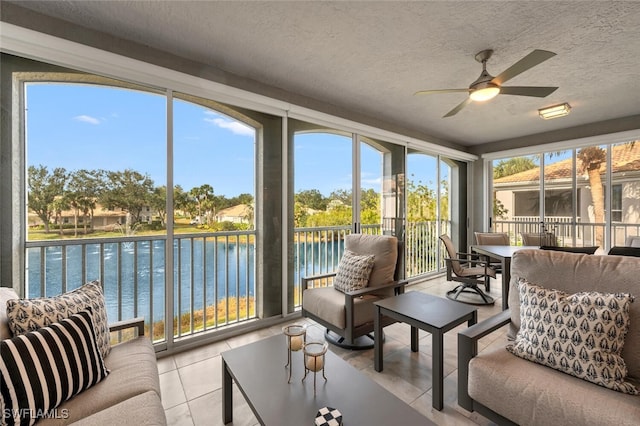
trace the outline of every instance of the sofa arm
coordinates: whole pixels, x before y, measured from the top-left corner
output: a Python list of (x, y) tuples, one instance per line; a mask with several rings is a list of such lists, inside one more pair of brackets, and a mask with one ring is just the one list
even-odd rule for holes
[(109, 325), (109, 331), (114, 332), (123, 330), (133, 328), (137, 330), (137, 336), (144, 336), (144, 317), (137, 317), (127, 320), (119, 321)]
[(458, 405), (469, 411), (473, 411), (473, 400), (468, 394), (468, 385), (469, 361), (478, 354), (477, 345), (479, 339), (486, 336), (510, 323), (510, 310), (505, 310), (493, 316), (458, 333)]

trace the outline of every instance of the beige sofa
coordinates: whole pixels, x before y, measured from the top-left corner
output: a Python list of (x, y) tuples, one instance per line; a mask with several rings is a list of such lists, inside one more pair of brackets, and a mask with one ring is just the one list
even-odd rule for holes
[[(166, 425), (166, 420), (160, 397), (160, 387), (155, 352), (149, 339), (144, 336), (144, 324), (142, 320), (135, 320), (112, 324), (109, 330), (116, 331), (134, 327), (137, 331), (138, 337), (113, 346), (109, 354), (103, 361), (111, 373), (102, 381), (58, 406), (56, 411), (61, 418), (40, 420), (37, 425), (58, 425), (73, 424), (82, 425), (129, 424), (138, 426), (143, 425)], [(6, 301), (18, 297), (12, 289), (0, 287), (0, 340), (12, 337), (8, 327), (5, 309)]]
[(640, 395), (623, 394), (515, 356), (505, 349), (508, 339), (504, 339), (505, 344), (487, 349), (478, 355), (478, 340), (509, 324), (509, 339), (516, 335), (520, 321), (520, 310), (517, 280), (520, 276), (540, 286), (572, 293), (581, 291), (616, 292), (630, 293), (636, 296), (635, 302), (630, 304), (630, 325), (621, 354), (628, 368), (628, 381), (640, 387), (640, 258), (616, 256), (599, 256), (538, 250), (521, 250), (512, 257), (511, 272), (512, 278), (509, 296), (509, 309), (470, 328), (459, 334), (459, 405), (470, 411), (476, 411), (500, 424), (541, 425), (561, 424), (566, 425), (640, 425)]

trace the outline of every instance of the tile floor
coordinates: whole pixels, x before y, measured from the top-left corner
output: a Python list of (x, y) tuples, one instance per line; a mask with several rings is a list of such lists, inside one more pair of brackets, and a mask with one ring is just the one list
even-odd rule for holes
[[(420, 350), (416, 354), (410, 351), (410, 328), (407, 324), (397, 323), (385, 328), (385, 367), (382, 373), (375, 372), (373, 365), (373, 350), (349, 351), (330, 345), (330, 349), (428, 418), (440, 425), (490, 425), (490, 421), (478, 414), (468, 412), (457, 405), (457, 331), (466, 327), (466, 323), (445, 334), (445, 353), (444, 408), (441, 412), (431, 408), (431, 335), (420, 330)], [(282, 324), (158, 359), (163, 404), (169, 425), (222, 425), (221, 412), (222, 399), (221, 380), (221, 352), (267, 337), (281, 333)], [(234, 425), (252, 426), (259, 424), (239, 391), (234, 386)], [(437, 278), (407, 287), (407, 291), (418, 291), (443, 296), (454, 284), (446, 282), (444, 278)], [(492, 281), (491, 295), (496, 299), (495, 305), (479, 307), (478, 321), (501, 311), (500, 278)], [(479, 352), (493, 344), (502, 344), (506, 329), (480, 340)], [(309, 325), (308, 332), (312, 337), (323, 338), (324, 330), (316, 323), (307, 319), (298, 319), (292, 322), (305, 322)]]

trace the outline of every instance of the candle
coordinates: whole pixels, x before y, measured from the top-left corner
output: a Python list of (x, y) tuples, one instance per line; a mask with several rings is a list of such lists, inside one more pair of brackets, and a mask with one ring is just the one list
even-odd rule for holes
[(311, 371), (317, 372), (323, 369), (324, 363), (323, 356), (321, 355), (319, 356), (307, 356), (306, 364), (306, 368)]
[(303, 344), (303, 336), (301, 335), (299, 336), (291, 336), (290, 339), (290, 349), (293, 351), (298, 351), (302, 348)]

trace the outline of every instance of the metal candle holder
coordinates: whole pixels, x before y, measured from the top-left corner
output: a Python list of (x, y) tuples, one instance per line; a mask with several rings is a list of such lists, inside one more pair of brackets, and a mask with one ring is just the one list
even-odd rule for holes
[(304, 382), (308, 372), (313, 370), (314, 379), (314, 383), (313, 387), (314, 391), (314, 397), (316, 394), (316, 375), (318, 371), (322, 370), (322, 375), (325, 381), (327, 381), (324, 370), (325, 368), (325, 355), (329, 345), (325, 342), (311, 342), (306, 344), (305, 344), (303, 349), (305, 369), (305, 375), (302, 380)]
[(306, 333), (307, 325), (294, 324), (283, 327), (283, 332), (286, 338), (287, 346), (287, 363), (284, 367), (289, 367), (289, 372), (288, 383), (290, 383), (292, 373), (292, 369), (291, 356), (292, 351), (297, 351), (301, 350), (305, 346), (306, 340)]

